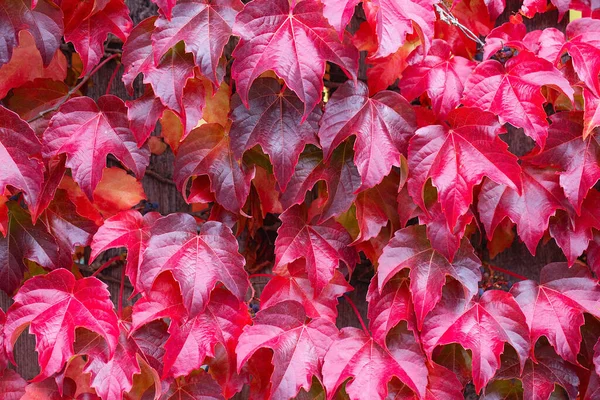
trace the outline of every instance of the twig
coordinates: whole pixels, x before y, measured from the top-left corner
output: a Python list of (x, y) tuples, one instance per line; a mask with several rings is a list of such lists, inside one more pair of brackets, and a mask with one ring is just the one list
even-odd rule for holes
[(272, 278), (276, 277), (276, 275), (270, 274), (260, 273), (256, 273), (258, 274), (253, 274), (249, 275), (249, 279), (257, 278), (259, 277), (268, 278)]
[(110, 93), (111, 87), (114, 80), (122, 64), (118, 63), (114, 70), (110, 78), (106, 88), (105, 95), (111, 94)]
[(511, 276), (518, 279), (522, 281), (527, 280), (528, 280), (528, 278), (524, 276), (496, 266), (495, 265), (487, 264), (487, 265), (490, 270), (494, 270), (506, 275)]
[(451, 12), (444, 4), (439, 3), (434, 5), (436, 9), (440, 16), (440, 19), (448, 24), (453, 25), (457, 27), (470, 39), (474, 41), (480, 45), (480, 46), (484, 46), (485, 43), (472, 31), (460, 22)]
[(121, 255), (119, 255), (114, 257), (113, 257), (100, 266), (100, 267), (91, 275), (95, 277), (96, 276), (102, 271), (117, 261), (123, 260), (122, 259)]
[(126, 268), (127, 267), (123, 266), (121, 276), (120, 286), (119, 290), (118, 301), (118, 314), (119, 318), (122, 318), (123, 300), (123, 295), (126, 277)]
[(69, 100), (71, 96), (77, 92), (96, 72), (110, 61), (120, 56), (120, 54), (114, 54), (104, 60), (99, 64), (89, 73), (83, 77), (79, 83), (68, 91), (68, 93), (54, 106), (48, 109), (42, 111), (36, 116), (28, 120), (27, 122), (30, 123), (42, 118), (47, 114), (56, 111), (65, 103)]
[(145, 172), (145, 174), (162, 183), (174, 186), (176, 186), (175, 182), (172, 180), (164, 177), (153, 170), (147, 168)]
[(344, 299), (346, 300), (353, 310), (361, 325), (364, 332), (367, 336), (371, 336), (364, 322), (360, 313), (355, 304), (352, 300), (348, 295), (344, 294)]

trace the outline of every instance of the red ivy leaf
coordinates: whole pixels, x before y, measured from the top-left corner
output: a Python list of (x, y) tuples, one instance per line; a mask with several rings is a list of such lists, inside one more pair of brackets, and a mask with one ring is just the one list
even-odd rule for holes
[(90, 263), (97, 258), (97, 256), (108, 249), (124, 247), (127, 249), (127, 258), (126, 273), (130, 280), (134, 286), (136, 292), (142, 291), (142, 287), (139, 277), (139, 269), (143, 259), (143, 255), (150, 237), (150, 231), (153, 225), (160, 216), (160, 214), (154, 212), (148, 213), (143, 216), (136, 210), (127, 210), (107, 219), (94, 236), (91, 245), (92, 251), (90, 255)]
[(48, 66), (60, 45), (63, 32), (63, 19), (61, 11), (52, 2), (45, 0), (36, 0), (35, 9), (30, 0), (14, 0), (5, 2), (0, 13), (0, 24), (3, 28), (2, 30), (3, 44), (0, 50), (0, 67), (11, 60), (13, 49), (17, 46), (19, 39), (19, 31), (26, 30), (31, 34), (42, 57), (44, 66)]
[(510, 344), (518, 353), (522, 369), (527, 359), (530, 347), (528, 330), (526, 320), (516, 301), (509, 293), (497, 290), (486, 291), (478, 300), (465, 299), (464, 290), (455, 283), (446, 285), (441, 301), (425, 321), (422, 334), (422, 341), (425, 350), (430, 356), (436, 346), (452, 343), (458, 343), (466, 349), (471, 350), (473, 357), (473, 379), (476, 392), (480, 391), (494, 375), (500, 366), (500, 356), (504, 349), (505, 343)]
[(138, 148), (137, 143), (129, 127), (126, 107), (123, 101), (117, 97), (110, 95), (106, 95), (99, 98), (96, 104), (91, 98), (85, 97), (74, 98), (65, 103), (60, 110), (52, 119), (48, 128), (44, 134), (44, 157), (50, 157), (60, 154), (67, 154), (66, 166), (71, 168), (74, 178), (89, 199), (93, 199), (92, 194), (102, 177), (102, 172), (106, 164), (106, 159), (109, 153), (118, 158), (125, 166), (133, 171), (137, 178), (141, 179), (148, 164), (150, 153), (147, 147)]
[(581, 338), (580, 328), (584, 322), (583, 312), (587, 312), (597, 317), (600, 316), (598, 305), (600, 301), (600, 288), (596, 280), (591, 277), (585, 265), (577, 263), (569, 269), (567, 263), (550, 263), (542, 269), (539, 283), (530, 280), (519, 282), (512, 287), (511, 291), (526, 316), (530, 333), (531, 343), (535, 343), (541, 336), (546, 336), (551, 344), (562, 358), (577, 365), (577, 354), (579, 353)]
[(600, 70), (599, 55), (600, 57), (600, 42), (598, 36), (600, 32), (600, 21), (588, 18), (582, 18), (570, 22), (566, 30), (566, 35), (569, 40), (564, 44), (562, 48), (557, 54), (557, 60), (561, 57), (564, 52), (568, 52), (573, 61), (573, 66), (579, 77), (584, 82), (588, 89), (592, 90), (596, 95), (600, 95), (600, 84), (598, 77)]
[(150, 291), (146, 293), (134, 304), (132, 312), (132, 332), (156, 319), (168, 318), (172, 323), (177, 324), (185, 317), (186, 311), (180, 291), (179, 284), (174, 280), (173, 275), (169, 272), (164, 272), (159, 275), (154, 282)]
[(301, 387), (307, 391), (311, 388), (312, 377), (321, 378), (320, 369), (324, 356), (338, 331), (334, 324), (326, 319), (318, 318), (306, 323), (306, 316), (303, 306), (295, 301), (285, 301), (260, 311), (254, 319), (252, 326), (246, 327), (240, 337), (236, 352), (238, 356), (238, 371), (257, 350), (264, 347), (271, 348), (273, 352), (273, 362), (274, 369), (270, 379), (271, 385), (270, 396), (274, 398), (290, 398), (296, 396)]
[(320, 108), (311, 112), (306, 121), (302, 122), (303, 105), (296, 95), (290, 90), (283, 90), (277, 80), (270, 78), (262, 78), (255, 81), (248, 94), (248, 109), (244, 105), (237, 94), (233, 97), (231, 118), (232, 124), (230, 129), (231, 145), (233, 151), (237, 158), (241, 158), (245, 151), (259, 143), (264, 152), (269, 155), (273, 167), (273, 171), (281, 190), (285, 191), (288, 183), (294, 172), (298, 159), (306, 144), (312, 144), (317, 145), (317, 137), (318, 125), (321, 114)]
[(104, 42), (110, 33), (114, 35), (125, 42), (133, 26), (133, 24), (129, 16), (129, 10), (123, 0), (109, 0), (101, 10), (94, 9), (91, 15), (70, 15), (69, 11), (65, 11), (65, 5), (71, 2), (64, 1), (60, 4), (65, 12), (66, 18), (71, 17), (65, 27), (64, 37), (66, 42), (72, 42), (83, 63), (83, 69), (80, 76), (88, 74), (98, 63), (104, 54)]
[(491, 240), (497, 228), (507, 216), (517, 225), (517, 231), (520, 238), (525, 243), (531, 254), (535, 255), (537, 245), (548, 227), (550, 217), (559, 209), (563, 208), (564, 195), (558, 183), (558, 177), (555, 170), (547, 169), (539, 169), (526, 165), (522, 165), (522, 174), (523, 187), (521, 195), (510, 187), (487, 180), (482, 185), (478, 200), (478, 208), (480, 220), (486, 230), (487, 238)]
[(169, 328), (170, 337), (165, 344), (164, 367), (163, 378), (171, 376), (176, 377), (187, 375), (193, 370), (201, 367), (205, 362), (205, 357), (214, 357), (216, 344), (221, 343), (231, 355), (236, 354), (241, 358), (242, 354), (233, 352), (244, 327), (252, 322), (246, 303), (237, 299), (233, 294), (222, 288), (217, 288), (211, 294), (210, 300), (204, 312), (192, 318), (185, 319), (180, 325), (176, 320), (172, 322)]
[(41, 144), (30, 126), (15, 113), (5, 108), (0, 105), (0, 161), (3, 166), (0, 176), (0, 193), (4, 192), (6, 186), (10, 185), (25, 192), (24, 196), (32, 211), (36, 213), (36, 206), (40, 199), (44, 177), (44, 165), (37, 156), (41, 151)]
[(17, 204), (12, 201), (6, 204), (9, 211), (8, 229), (5, 237), (0, 237), (0, 271), (2, 278), (0, 282), (0, 289), (11, 295), (19, 286), (27, 268), (24, 259), (31, 260), (48, 269), (54, 269), (59, 267), (59, 248), (55, 238), (47, 232), (47, 228), (42, 222), (32, 225), (31, 216)]
[(418, 327), (422, 326), (424, 319), (440, 300), (442, 296), (442, 288), (445, 284), (447, 275), (451, 276), (464, 286), (465, 293), (471, 298), (478, 291), (477, 282), (482, 278), (479, 269), (481, 264), (467, 240), (463, 240), (462, 245), (453, 262), (449, 262), (445, 257), (432, 248), (430, 242), (426, 236), (425, 227), (420, 225), (414, 225), (397, 231), (394, 237), (384, 249), (379, 261), (378, 274), (378, 282), (379, 292), (383, 293), (386, 283), (392, 279), (398, 272), (405, 268), (410, 268), (410, 288), (412, 295)]
[(342, 260), (351, 271), (359, 259), (356, 250), (349, 246), (352, 240), (350, 236), (343, 226), (331, 219), (319, 224), (313, 224), (307, 221), (301, 206), (294, 206), (279, 216), (283, 224), (278, 230), (278, 234), (275, 244), (276, 259), (275, 264), (276, 269), (301, 258), (305, 258), (308, 277), (315, 290), (315, 294), (320, 294), (332, 278)]
[(549, 117), (552, 123), (548, 132), (548, 140), (543, 152), (531, 158), (530, 162), (544, 167), (550, 165), (558, 167), (563, 170), (560, 174), (560, 184), (570, 202), (579, 214), (582, 203), (589, 190), (600, 178), (600, 132), (589, 135), (587, 139), (583, 139), (583, 114), (579, 112), (560, 112)]
[(423, 188), (429, 177), (438, 191), (438, 198), (450, 227), (454, 227), (460, 217), (466, 213), (473, 199), (473, 187), (481, 181), (484, 176), (517, 190), (521, 190), (520, 168), (514, 155), (508, 152), (508, 146), (497, 136), (505, 131), (493, 115), (475, 108), (462, 107), (451, 112), (447, 118), (449, 126), (435, 125), (420, 128), (410, 142), (408, 164), (412, 177), (408, 182), (408, 188), (412, 198), (424, 210), (426, 209), (423, 199)]
[(396, 52), (401, 45), (404, 44), (406, 36), (416, 30), (420, 36), (426, 52), (429, 48), (431, 39), (434, 35), (434, 22), (436, 18), (433, 5), (438, 1), (432, 0), (417, 0), (413, 1), (399, 2), (392, 0), (378, 0), (370, 2), (364, 2), (363, 5), (368, 21), (377, 35), (378, 41), (378, 46), (377, 51), (370, 57), (375, 58), (385, 57)]
[(569, 398), (576, 398), (578, 393), (579, 379), (577, 375), (577, 371), (574, 366), (560, 358), (550, 346), (546, 344), (541, 347), (535, 349), (535, 358), (536, 362), (530, 359), (525, 363), (525, 366), (521, 373), (521, 367), (519, 359), (510, 352), (508, 357), (503, 357), (502, 367), (498, 372), (496, 377), (499, 379), (520, 379), (523, 387), (523, 398), (528, 399), (534, 399), (547, 400), (555, 389), (555, 383), (563, 387), (569, 395)]
[(335, 323), (338, 315), (337, 310), (338, 298), (349, 291), (353, 290), (344, 277), (339, 271), (335, 271), (332, 279), (317, 296), (305, 272), (303, 263), (295, 262), (288, 265), (289, 276), (276, 276), (272, 278), (262, 290), (260, 298), (262, 308), (267, 308), (288, 300), (293, 300), (303, 305), (307, 316), (311, 318), (323, 318)]
[(170, 389), (165, 395), (165, 399), (170, 400), (199, 399), (204, 400), (223, 400), (224, 398), (221, 393), (221, 389), (218, 384), (214, 381), (208, 373), (202, 371), (197, 374), (192, 375), (184, 380), (177, 380), (172, 384)]
[(410, 65), (403, 71), (399, 86), (402, 93), (408, 100), (412, 100), (426, 92), (432, 101), (432, 108), (437, 116), (444, 117), (459, 105), (463, 92), (464, 84), (477, 63), (462, 57), (453, 55), (447, 42), (439, 39), (435, 39), (426, 57), (418, 63)]
[(41, 370), (35, 380), (39, 381), (61, 370), (65, 362), (74, 354), (75, 327), (82, 327), (97, 333), (105, 339), (108, 345), (110, 356), (114, 353), (117, 346), (119, 331), (117, 320), (106, 284), (93, 277), (76, 280), (72, 273), (65, 269), (58, 269), (46, 275), (33, 277), (24, 284), (14, 298), (15, 302), (9, 309), (4, 332), (6, 336), (5, 346), (12, 358), (14, 344), (23, 330), (30, 324), (30, 332), (36, 336), (36, 349)]
[(133, 385), (133, 374), (140, 374), (140, 367), (136, 355), (136, 347), (133, 341), (128, 337), (128, 333), (123, 327), (121, 322), (117, 345), (112, 355), (105, 343), (98, 335), (88, 332), (77, 336), (78, 353), (88, 354), (89, 361), (85, 367), (84, 372), (91, 374), (91, 378), (90, 385), (95, 389), (97, 394), (103, 399), (117, 399), (123, 397), (123, 392), (129, 392)]
[(514, 126), (523, 128), (526, 135), (534, 139), (537, 145), (543, 149), (547, 136), (548, 124), (543, 107), (545, 99), (541, 92), (541, 86), (551, 86), (561, 91), (573, 101), (573, 89), (569, 83), (557, 69), (549, 62), (536, 56), (528, 51), (522, 51), (516, 56), (508, 60), (505, 65), (495, 60), (488, 60), (477, 66), (465, 84), (465, 95), (462, 103), (467, 106), (477, 107), (498, 115), (502, 123), (508, 122)]
[(358, 67), (358, 51), (346, 40), (340, 42), (338, 35), (323, 16), (321, 3), (314, 0), (298, 1), (292, 9), (287, 0), (256, 0), (247, 4), (238, 15), (233, 30), (236, 35), (240, 36), (240, 40), (233, 54), (232, 77), (236, 82), (238, 92), (243, 103), (248, 107), (248, 94), (252, 83), (259, 75), (268, 70), (273, 70), (299, 98), (304, 104), (303, 119), (307, 118), (309, 114), (320, 101), (323, 84), (322, 77), (325, 70), (325, 62), (330, 61), (342, 67), (346, 73), (355, 80)]
[(351, 144), (347, 141), (334, 150), (328, 161), (323, 160), (322, 153), (319, 149), (311, 147), (301, 154), (298, 163), (286, 189), (281, 195), (280, 200), (283, 207), (287, 209), (296, 204), (301, 204), (305, 199), (306, 192), (310, 190), (320, 181), (324, 181), (327, 186), (327, 200), (322, 206), (319, 221), (324, 221), (332, 217), (335, 217), (349, 209), (357, 195), (355, 193), (360, 186), (360, 177), (353, 161), (353, 152), (351, 148)]
[(138, 146), (142, 146), (150, 136), (154, 130), (157, 122), (162, 116), (165, 108), (160, 99), (155, 96), (152, 90), (148, 88), (142, 97), (132, 101), (127, 101), (126, 103), (128, 110), (128, 117), (130, 121), (130, 128), (137, 142)]
[(181, 287), (184, 303), (190, 317), (194, 317), (203, 311), (208, 303), (210, 294), (218, 282), (222, 282), (239, 300), (243, 300), (249, 286), (247, 274), (244, 268), (244, 257), (238, 253), (238, 244), (230, 229), (218, 222), (208, 221), (198, 228), (195, 219), (187, 214), (171, 214), (157, 220), (152, 229), (152, 234), (143, 257), (140, 274), (142, 286), (148, 291), (156, 277), (163, 271), (171, 271)]
[(134, 27), (123, 46), (123, 51), (121, 60), (125, 68), (122, 78), (131, 95), (133, 92), (133, 83), (136, 77), (141, 73), (146, 73), (154, 67), (154, 58), (152, 50), (152, 46), (151, 35), (154, 29), (154, 23), (158, 17), (154, 16), (142, 21)]
[(238, 213), (244, 205), (250, 191), (250, 183), (254, 176), (254, 167), (249, 168), (242, 162), (236, 159), (231, 148), (231, 140), (225, 129), (221, 125), (215, 123), (211, 124), (205, 124), (193, 130), (185, 141), (180, 146), (176, 156), (174, 178), (178, 188), (186, 198), (188, 181), (193, 176), (208, 175), (210, 179), (210, 189), (215, 195), (217, 202), (229, 211)]
[(23, 399), (26, 393), (27, 381), (22, 378), (18, 373), (10, 369), (5, 369), (0, 376), (0, 391), (3, 395), (3, 400), (19, 400)]
[(200, 69), (203, 75), (209, 79), (217, 86), (222, 79), (217, 72), (220, 58), (231, 34), (236, 15), (242, 10), (243, 4), (238, 0), (189, 0), (176, 5), (170, 10), (173, 14), (159, 17), (155, 24), (156, 27), (152, 36), (152, 41), (154, 48), (154, 59), (157, 64), (163, 55), (180, 41), (184, 42), (186, 51), (194, 55), (195, 63)]
[(372, 187), (379, 183), (389, 172), (392, 166), (400, 166), (400, 154), (406, 154), (408, 141), (416, 129), (416, 118), (409, 103), (398, 93), (387, 91), (377, 93), (373, 98), (369, 98), (368, 86), (361, 82), (354, 84), (349, 81), (334, 92), (325, 108), (319, 132), (319, 138), (324, 151), (324, 157), (328, 160), (336, 147), (351, 135), (356, 135), (354, 160), (361, 176), (362, 184), (358, 191)]
[(415, 371), (414, 355), (411, 351), (397, 354), (403, 358), (395, 358), (386, 347), (382, 347), (371, 337), (361, 330), (351, 327), (347, 327), (342, 329), (338, 337), (331, 346), (325, 357), (323, 367), (323, 384), (327, 391), (328, 397), (332, 399), (338, 388), (349, 378), (353, 378), (345, 386), (346, 393), (353, 399), (359, 400), (376, 399), (384, 400), (388, 393), (387, 384), (393, 377), (397, 377), (413, 391), (420, 396), (424, 396), (427, 382), (423, 371)]

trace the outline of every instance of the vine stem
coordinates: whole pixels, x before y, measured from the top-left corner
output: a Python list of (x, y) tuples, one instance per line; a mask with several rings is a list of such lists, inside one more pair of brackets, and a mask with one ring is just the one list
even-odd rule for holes
[(273, 278), (277, 276), (273, 274), (269, 274), (259, 273), (257, 274), (253, 274), (249, 275), (249, 279), (257, 278), (261, 277), (268, 278)]
[(120, 255), (113, 257), (100, 266), (97, 270), (95, 270), (91, 276), (95, 277), (102, 271), (113, 264), (116, 261), (121, 260), (121, 255)]
[(346, 300), (353, 310), (361, 325), (363, 330), (366, 335), (370, 336), (370, 334), (358, 309), (355, 304), (352, 300), (348, 295), (344, 294), (344, 299)]
[(38, 113), (38, 115), (26, 121), (29, 123), (33, 122), (43, 117), (47, 114), (56, 111), (65, 103), (69, 100), (71, 96), (77, 92), (94, 74), (110, 61), (120, 56), (120, 54), (113, 54), (105, 59), (100, 63), (89, 73), (83, 77), (79, 83), (68, 91), (66, 95), (54, 106), (48, 109), (42, 111)]
[(440, 16), (440, 19), (450, 25), (453, 25), (457, 27), (470, 39), (474, 41), (481, 46), (484, 46), (485, 44), (476, 34), (460, 22), (457, 17), (453, 15), (446, 5), (439, 3), (434, 5), (436, 10)]
[(123, 266), (122, 270), (121, 279), (118, 298), (118, 314), (119, 318), (122, 318), (123, 300), (124, 289), (126, 274), (126, 266)]
[(488, 266), (490, 270), (494, 270), (513, 277), (523, 281), (524, 280), (528, 280), (528, 278), (519, 274), (510, 271), (490, 264), (488, 264)]
[(112, 84), (122, 64), (118, 63), (114, 70), (110, 78), (106, 88), (105, 95), (109, 95), (111, 90)]

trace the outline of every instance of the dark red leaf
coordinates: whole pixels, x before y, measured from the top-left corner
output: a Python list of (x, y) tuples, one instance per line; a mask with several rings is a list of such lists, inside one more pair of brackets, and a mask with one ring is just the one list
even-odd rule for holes
[(238, 0), (189, 0), (184, 2), (177, 4), (169, 11), (173, 14), (159, 17), (155, 24), (156, 27), (152, 36), (155, 64), (166, 52), (180, 41), (184, 41), (186, 51), (194, 55), (195, 63), (200, 69), (203, 75), (212, 81), (217, 86), (222, 79), (217, 72), (220, 58), (231, 34), (236, 15), (242, 10), (243, 4)]
[(41, 144), (30, 126), (15, 113), (5, 108), (0, 105), (0, 162), (4, 165), (0, 174), (0, 193), (4, 192), (6, 186), (10, 185), (25, 192), (25, 199), (34, 211), (40, 199), (44, 177), (44, 166), (39, 157), (41, 150)]
[(311, 112), (306, 121), (302, 122), (303, 104), (291, 90), (282, 90), (278, 81), (272, 78), (261, 78), (254, 82), (248, 94), (248, 109), (242, 102), (238, 95), (233, 97), (231, 106), (232, 110), (231, 116), (232, 124), (230, 131), (232, 149), (237, 158), (241, 158), (245, 151), (259, 143), (264, 152), (269, 155), (273, 167), (273, 171), (281, 190), (285, 191), (287, 185), (294, 172), (298, 159), (306, 144), (312, 144), (317, 145), (317, 137), (318, 125), (321, 114), (320, 108)]
[(358, 51), (346, 40), (340, 41), (338, 35), (323, 16), (321, 3), (314, 0), (305, 0), (297, 2), (292, 9), (287, 0), (256, 0), (247, 4), (237, 17), (233, 30), (240, 40), (233, 54), (232, 77), (236, 82), (238, 93), (243, 103), (248, 107), (248, 94), (252, 83), (259, 75), (268, 70), (273, 70), (299, 98), (304, 103), (303, 118), (307, 118), (309, 114), (320, 101), (326, 60), (340, 66), (355, 81), (358, 67)]
[(148, 88), (142, 97), (134, 100), (126, 102), (128, 117), (130, 121), (130, 128), (137, 142), (138, 146), (142, 146), (150, 136), (154, 130), (157, 122), (162, 116), (165, 108), (160, 99), (155, 96), (152, 90)]
[(0, 24), (3, 28), (2, 30), (3, 44), (0, 50), (0, 67), (11, 59), (13, 52), (19, 41), (19, 31), (26, 30), (31, 34), (40, 53), (45, 66), (49, 65), (56, 51), (60, 45), (63, 32), (63, 24), (61, 10), (50, 1), (46, 0), (36, 0), (35, 9), (30, 0), (14, 0), (5, 2), (0, 13)]
[(131, 330), (135, 331), (139, 328), (157, 319), (168, 318), (172, 323), (177, 324), (182, 320), (187, 313), (181, 296), (179, 284), (174, 280), (173, 275), (169, 272), (164, 272), (159, 275), (154, 282), (150, 291), (142, 296), (133, 306), (132, 315), (132, 325)]
[(152, 51), (152, 42), (151, 37), (157, 17), (153, 16), (142, 21), (134, 27), (123, 46), (123, 52), (121, 60), (125, 68), (122, 79), (131, 94), (133, 91), (133, 83), (136, 77), (141, 73), (145, 74), (154, 67), (154, 57)]
[(409, 140), (416, 130), (416, 117), (409, 104), (402, 96), (395, 92), (385, 91), (377, 93), (373, 98), (369, 98), (367, 85), (361, 82), (356, 85), (351, 82), (346, 82), (342, 87), (338, 88), (326, 105), (319, 132), (319, 138), (324, 151), (324, 156), (327, 160), (331, 155), (334, 149), (351, 135), (356, 135), (354, 160), (362, 179), (362, 184), (358, 191), (372, 187), (379, 183), (389, 172), (392, 166), (400, 166), (400, 154), (406, 155)]
[(215, 123), (211, 124), (205, 124), (193, 130), (179, 148), (175, 161), (174, 180), (182, 193), (186, 198), (188, 181), (192, 176), (207, 175), (210, 179), (210, 189), (215, 195), (217, 202), (231, 212), (238, 213), (246, 201), (250, 190), (250, 183), (254, 175), (254, 167), (250, 168), (236, 159), (231, 148), (231, 140), (225, 129), (221, 125)]
[(221, 393), (221, 389), (217, 383), (205, 372), (201, 371), (199, 373), (192, 375), (184, 380), (176, 380), (171, 386), (169, 390), (165, 395), (165, 399), (170, 400), (223, 400), (224, 398)]
[(99, 334), (106, 340), (110, 355), (114, 354), (118, 342), (119, 330), (116, 317), (106, 284), (93, 277), (76, 280), (72, 273), (65, 269), (58, 269), (48, 274), (32, 278), (25, 283), (14, 297), (15, 302), (9, 309), (4, 331), (6, 336), (5, 346), (10, 356), (13, 357), (13, 346), (21, 332), (30, 324), (30, 332), (35, 335), (37, 343), (38, 360), (41, 370), (34, 380), (39, 381), (61, 370), (64, 364), (74, 353), (75, 327), (85, 328)]
[(548, 132), (548, 140), (543, 152), (529, 159), (532, 163), (544, 167), (550, 165), (558, 167), (562, 170), (559, 181), (568, 199), (578, 214), (581, 210), (581, 205), (589, 190), (600, 178), (600, 132), (589, 135), (585, 140), (583, 136), (583, 114), (579, 112), (560, 112), (549, 117), (552, 123)]
[(0, 281), (0, 289), (9, 294), (13, 293), (19, 286), (27, 269), (25, 259), (33, 261), (42, 266), (49, 269), (59, 268), (59, 247), (55, 238), (47, 231), (47, 227), (40, 221), (34, 226), (31, 221), (31, 216), (15, 202), (6, 203), (9, 213), (8, 228), (6, 237), (0, 237), (0, 273), (2, 277)]
[(26, 381), (16, 372), (9, 369), (5, 369), (0, 376), (0, 391), (3, 395), (3, 400), (18, 400), (22, 399), (26, 392), (27, 381)]

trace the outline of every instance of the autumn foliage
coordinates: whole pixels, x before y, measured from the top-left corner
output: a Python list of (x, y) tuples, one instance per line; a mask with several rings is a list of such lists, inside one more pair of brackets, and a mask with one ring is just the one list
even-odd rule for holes
[[(600, 399), (600, 103), (600, 19), (596, 1), (524, 0), (519, 12), (506, 17), (504, 0), (249, 0), (153, 0), (157, 14), (134, 25), (124, 0), (0, 0), (0, 289), (12, 300), (7, 312), (0, 311), (0, 398), (5, 399), (269, 399), (459, 399), (474, 392), (486, 399)], [(565, 257), (542, 268), (537, 281), (494, 268), (488, 261), (520, 240), (533, 255), (554, 240)], [(160, 214), (141, 186), (151, 158), (173, 158), (173, 176), (157, 176), (191, 204), (189, 213)], [(15, 371), (15, 344), (26, 331), (35, 337), (39, 374), (28, 382)], [(528, 31), (526, 20), (547, 12), (565, 22), (571, 9), (584, 15), (557, 27)], [(114, 70), (104, 96), (85, 96), (96, 73)], [(111, 299), (104, 272), (119, 265), (123, 270), (116, 305)], [(356, 327), (342, 326), (337, 315), (340, 301), (356, 311)], [(346, 295), (367, 279), (368, 289), (358, 308)], [(113, 81), (121, 78), (132, 97), (124, 99), (110, 94)], [(528, 151), (516, 152), (508, 143), (527, 143)], [(367, 310), (364, 323), (358, 309)]]

